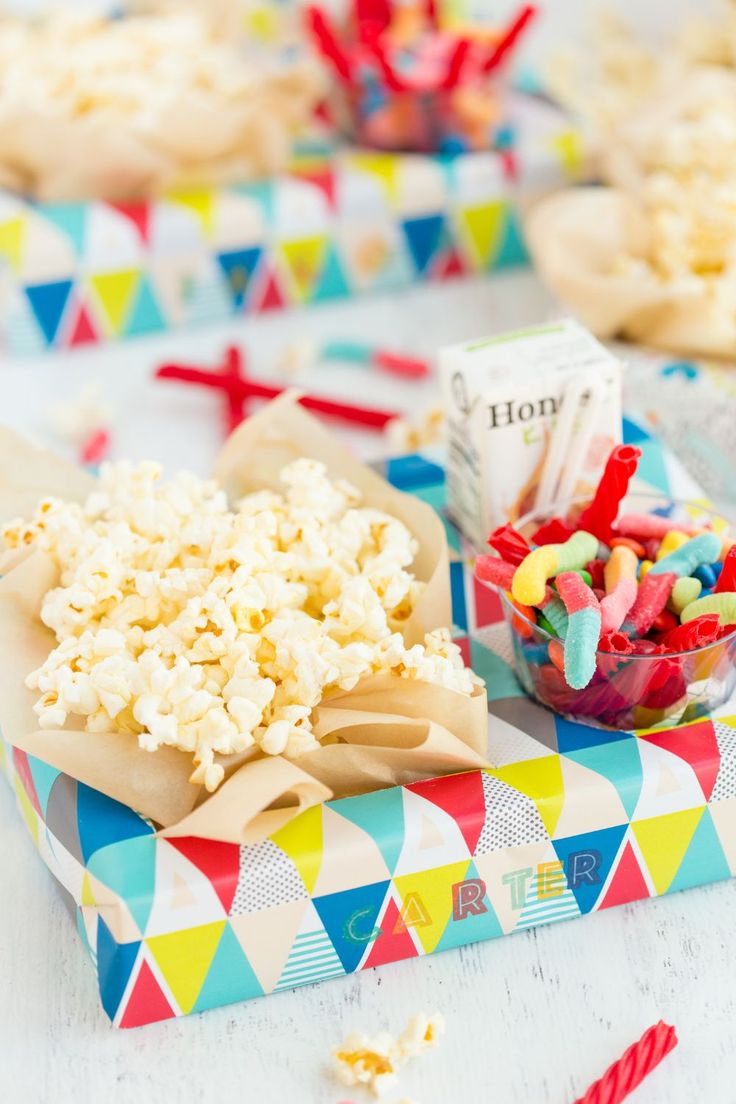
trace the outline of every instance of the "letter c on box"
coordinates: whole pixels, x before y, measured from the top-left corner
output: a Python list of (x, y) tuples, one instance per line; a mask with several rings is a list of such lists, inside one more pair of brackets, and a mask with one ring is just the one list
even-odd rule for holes
[(368, 943), (378, 938), (382, 933), (381, 927), (374, 927), (366, 934), (359, 934), (355, 929), (357, 923), (360, 919), (370, 915), (374, 911), (370, 908), (363, 908), (355, 911), (345, 922), (343, 930), (344, 937), (347, 942), (358, 943)]

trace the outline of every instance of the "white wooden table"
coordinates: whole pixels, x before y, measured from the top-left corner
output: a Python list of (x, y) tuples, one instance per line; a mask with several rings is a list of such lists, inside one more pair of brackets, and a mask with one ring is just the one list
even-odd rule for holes
[[(569, 1104), (648, 1026), (660, 1018), (677, 1025), (681, 1045), (630, 1099), (638, 1104), (732, 1104), (736, 1099), (736, 975), (732, 952), (736, 902), (736, 884), (728, 882), (629, 906), (486, 943), (127, 1032), (112, 1030), (99, 1007), (92, 970), (55, 886), (32, 847), (7, 786), (0, 781), (0, 1096), (1, 1104), (149, 1104), (231, 1104), (330, 1104), (369, 1097), (342, 1089), (329, 1074), (329, 1049), (352, 1029), (399, 1031), (415, 1011), (442, 1011), (448, 1030), (437, 1049), (407, 1068), (387, 1104), (409, 1097), (418, 1104)], [(286, 341), (304, 334), (375, 339), (396, 347), (430, 353), (439, 344), (548, 318), (555, 308), (530, 274), (518, 274), (395, 294), (387, 297), (244, 321), (209, 330), (38, 361), (3, 363), (2, 420), (51, 443), (45, 419), (53, 399), (74, 394), (85, 381), (99, 379), (118, 408), (114, 437), (118, 455), (159, 457), (171, 469), (183, 465), (205, 472), (218, 442), (217, 400), (213, 396), (150, 381), (151, 368), (165, 358), (213, 359), (229, 337), (249, 343), (255, 371), (266, 371)], [(370, 397), (377, 402), (421, 405), (432, 400), (432, 388), (376, 386), (371, 376)], [(353, 370), (321, 372), (314, 386), (365, 395)], [(367, 456), (379, 452), (381, 443), (367, 437), (356, 443)]]

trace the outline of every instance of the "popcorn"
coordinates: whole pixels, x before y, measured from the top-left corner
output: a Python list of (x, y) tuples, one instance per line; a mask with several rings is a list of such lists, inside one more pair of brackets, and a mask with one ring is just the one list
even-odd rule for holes
[(224, 180), (246, 180), (285, 168), (294, 135), (307, 120), (322, 91), (318, 68), (309, 60), (299, 59), (283, 64), (260, 44), (247, 51), (240, 26), (208, 5), (199, 10), (137, 14), (116, 20), (81, 12), (57, 12), (38, 20), (0, 18), (0, 174), (20, 190), (46, 200), (91, 198), (138, 199), (175, 187), (205, 186)]
[(377, 1097), (397, 1082), (397, 1071), (405, 1063), (430, 1049), (435, 1045), (439, 1035), (444, 1033), (445, 1025), (443, 1017), (437, 1013), (429, 1016), (422, 1012), (414, 1016), (397, 1040), (385, 1031), (371, 1037), (361, 1032), (352, 1033), (333, 1053), (337, 1078), (346, 1086), (364, 1085), (371, 1089)]
[(433, 683), (469, 696), (480, 681), (466, 666), (447, 629), (427, 633), (424, 643), (407, 647), (397, 627), (410, 615), (423, 588), (409, 571), (417, 546), (401, 521), (375, 508), (360, 506), (360, 494), (343, 480), (330, 481), (324, 464), (301, 458), (282, 469), (283, 493), (255, 492), (229, 507), (224, 492), (215, 484), (182, 472), (166, 484), (156, 463), (103, 465), (98, 485), (83, 504), (43, 499), (31, 521), (15, 520), (1, 531), (9, 549), (28, 544), (49, 554), (59, 568), (59, 583), (43, 597), (40, 618), (55, 634), (57, 645), (42, 665), (27, 677), (27, 685), (40, 693), (35, 708), (41, 728), (58, 728), (79, 717), (89, 732), (115, 730), (136, 736), (142, 749), (176, 748), (193, 756), (192, 781), (214, 791), (226, 775), (221, 758), (257, 749), (266, 754), (297, 757), (320, 746), (312, 730), (312, 710), (333, 692), (351, 690), (362, 678), (379, 672)]

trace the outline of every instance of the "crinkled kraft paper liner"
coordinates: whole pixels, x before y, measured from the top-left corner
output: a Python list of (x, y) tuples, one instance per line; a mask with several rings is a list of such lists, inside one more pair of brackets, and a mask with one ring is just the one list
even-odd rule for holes
[[(295, 760), (263, 756), (257, 749), (222, 759), (227, 778), (213, 796), (188, 781), (192, 769), (191, 756), (169, 747), (150, 753), (140, 749), (134, 737), (114, 732), (93, 734), (71, 728), (39, 731), (32, 706), (37, 694), (25, 688), (24, 677), (46, 659), (56, 640), (39, 619), (42, 597), (58, 580), (58, 572), (49, 557), (39, 551), (17, 556), (0, 583), (0, 727), (13, 745), (151, 818), (167, 836), (191, 835), (231, 842), (255, 842), (276, 831), (302, 810), (320, 801), (484, 766), (487, 736), (487, 697), (481, 688), (471, 698), (430, 684), (382, 674), (365, 679), (351, 692), (339, 692), (323, 701), (313, 714), (314, 727), (324, 746)], [(298, 402), (293, 392), (274, 401), (243, 424), (225, 444), (214, 471), (232, 499), (257, 488), (278, 488), (278, 473), (289, 460), (305, 455), (326, 462), (331, 476), (345, 478), (362, 490), (365, 502), (402, 519), (420, 543), (413, 571), (427, 585), (403, 631), (409, 645), (422, 640), (426, 631), (452, 622), (444, 526), (428, 505), (395, 489), (349, 454)], [(34, 448), (9, 431), (0, 429), (0, 519), (31, 514), (39, 498), (51, 494), (79, 500), (93, 487), (93, 479), (53, 455)]]
[[(546, 198), (533, 208), (525, 223), (526, 239), (538, 273), (556, 295), (598, 336), (605, 339), (618, 336), (673, 352), (704, 356), (736, 356), (736, 321), (729, 310), (703, 286), (690, 281), (662, 282), (646, 266), (649, 253), (650, 228), (639, 204), (628, 194), (609, 187), (575, 188)], [(630, 274), (616, 274), (614, 264), (624, 253), (645, 261), (640, 271)]]

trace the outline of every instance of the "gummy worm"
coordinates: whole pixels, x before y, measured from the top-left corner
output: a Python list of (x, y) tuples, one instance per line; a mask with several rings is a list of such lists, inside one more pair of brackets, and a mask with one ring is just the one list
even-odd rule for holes
[(655, 563), (649, 571), (649, 575), (654, 576), (672, 572), (678, 576), (690, 576), (699, 566), (710, 563), (719, 557), (722, 545), (721, 539), (714, 532), (703, 532), (689, 540), (679, 548)]
[(564, 657), (564, 674), (568, 685), (574, 689), (583, 689), (592, 680), (596, 667), (596, 653), (601, 627), (601, 611), (598, 601), (593, 592), (575, 572), (563, 572), (557, 576), (557, 587), (568, 614), (568, 630), (565, 638)]
[(565, 543), (545, 545), (537, 548), (527, 555), (517, 569), (513, 579), (512, 592), (515, 599), (526, 605), (540, 605), (544, 597), (546, 580), (560, 573), (581, 568), (590, 560), (595, 558), (598, 550), (598, 539), (584, 530), (578, 530)]

